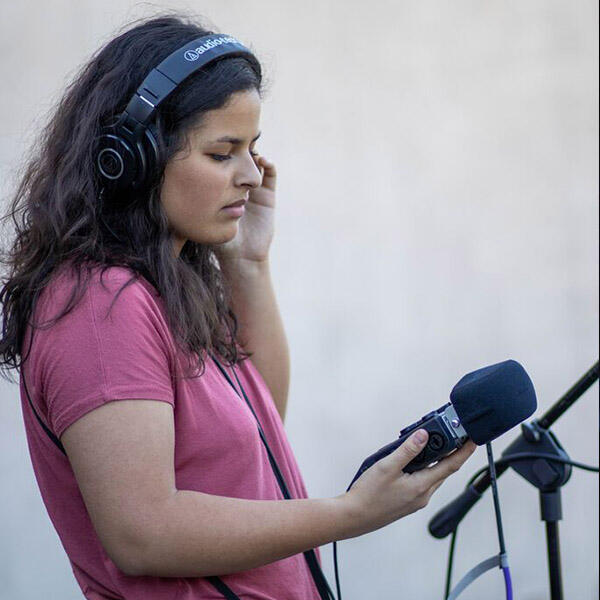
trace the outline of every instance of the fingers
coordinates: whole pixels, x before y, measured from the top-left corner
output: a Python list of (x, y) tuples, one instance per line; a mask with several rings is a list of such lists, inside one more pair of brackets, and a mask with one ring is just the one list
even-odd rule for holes
[(431, 496), (446, 480), (447, 479), (443, 479), (436, 481), (431, 487), (429, 491), (429, 495)]
[(421, 472), (427, 475), (431, 480), (432, 484), (441, 483), (450, 475), (458, 470), (474, 452), (477, 447), (470, 439), (458, 450), (454, 452), (434, 466)]
[(255, 162), (260, 172), (263, 179), (263, 187), (273, 190), (275, 189), (276, 174), (276, 169), (274, 163), (270, 161), (262, 155), (257, 155), (255, 158)]
[(426, 444), (428, 439), (428, 435), (427, 431), (423, 429), (419, 429), (401, 444), (399, 448), (390, 454), (389, 458), (393, 463), (395, 468), (402, 470), (410, 462), (422, 451)]
[(266, 158), (264, 156), (260, 155), (257, 160), (261, 163), (261, 165), (267, 169), (272, 170), (274, 170), (275, 166), (274, 163), (273, 163)]

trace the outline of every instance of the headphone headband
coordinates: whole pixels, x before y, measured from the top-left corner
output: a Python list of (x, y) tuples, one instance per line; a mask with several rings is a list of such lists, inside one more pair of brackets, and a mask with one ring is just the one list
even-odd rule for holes
[(143, 125), (148, 123), (158, 107), (182, 81), (203, 67), (208, 63), (224, 55), (233, 56), (243, 56), (256, 61), (251, 51), (231, 36), (222, 34), (212, 34), (197, 38), (172, 53), (150, 72), (139, 87), (125, 109), (125, 113)]

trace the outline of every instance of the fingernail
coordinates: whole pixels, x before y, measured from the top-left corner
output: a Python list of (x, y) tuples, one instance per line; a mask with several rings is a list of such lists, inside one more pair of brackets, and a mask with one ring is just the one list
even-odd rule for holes
[(422, 429), (420, 429), (415, 433), (415, 437), (416, 439), (419, 443), (423, 443), (426, 441), (428, 436), (426, 431)]

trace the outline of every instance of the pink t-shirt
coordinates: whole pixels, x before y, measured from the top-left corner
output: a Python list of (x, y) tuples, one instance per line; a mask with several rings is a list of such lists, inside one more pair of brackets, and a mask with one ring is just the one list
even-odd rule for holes
[[(177, 488), (237, 498), (273, 500), (283, 498), (250, 409), (226, 381), (212, 360), (206, 360), (206, 370), (201, 377), (173, 379), (176, 353), (174, 340), (168, 327), (163, 301), (154, 287), (143, 277), (125, 287), (117, 298), (117, 292), (134, 272), (122, 267), (112, 267), (104, 273), (101, 284), (99, 267), (94, 270), (88, 289), (78, 305), (49, 329), (36, 329), (25, 366), (26, 384), (39, 417), (59, 438), (68, 426), (90, 411), (110, 401), (141, 398), (167, 402), (173, 406), (175, 434), (175, 475)], [(29, 405), (21, 375), (20, 391), (26, 433), (33, 468), (47, 511), (69, 558), (78, 583), (87, 599), (168, 600), (223, 599), (222, 595), (204, 578), (133, 577), (124, 575), (108, 557), (92, 525), (68, 459), (44, 432)], [(319, 598), (304, 556), (300, 554), (253, 569), (220, 577), (240, 598), (248, 600), (315, 600)], [(258, 417), (293, 498), (307, 498), (305, 486), (269, 390), (249, 358), (235, 368)], [(36, 324), (56, 317), (64, 307), (76, 279), (71, 271), (63, 267), (41, 294), (35, 312)], [(27, 328), (22, 356), (27, 357), (31, 329)]]

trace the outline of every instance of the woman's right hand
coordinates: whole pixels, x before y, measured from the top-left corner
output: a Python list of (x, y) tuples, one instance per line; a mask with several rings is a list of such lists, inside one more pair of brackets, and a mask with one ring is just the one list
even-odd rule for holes
[[(418, 430), (393, 452), (373, 465), (358, 478), (348, 492), (338, 498), (345, 507), (345, 512), (348, 522), (347, 538), (355, 537), (378, 529), (426, 506), (433, 493), (437, 490), (449, 475), (457, 471), (475, 450), (477, 446), (470, 440), (457, 450), (433, 466), (411, 473), (404, 473), (403, 468), (420, 453), (427, 443), (428, 436), (426, 430)], [(424, 440), (417, 439), (420, 433), (424, 434)]]

